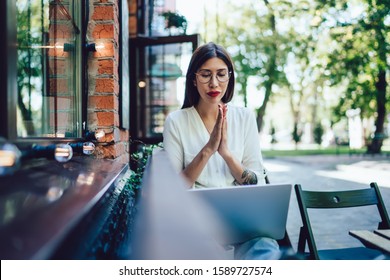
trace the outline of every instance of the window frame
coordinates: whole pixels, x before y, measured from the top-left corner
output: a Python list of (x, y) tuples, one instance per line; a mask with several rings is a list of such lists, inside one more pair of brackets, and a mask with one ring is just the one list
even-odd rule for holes
[(132, 116), (130, 120), (130, 134), (135, 141), (139, 141), (148, 144), (157, 144), (163, 141), (162, 136), (151, 136), (153, 137), (139, 135), (146, 132), (146, 128), (142, 123), (142, 118), (146, 113), (145, 101), (143, 99), (145, 95), (144, 89), (140, 89), (138, 86), (138, 82), (143, 74), (146, 72), (144, 62), (147, 54), (145, 50), (147, 47), (154, 46), (160, 46), (173, 44), (188, 43), (192, 43), (192, 52), (194, 52), (199, 45), (200, 39), (199, 34), (193, 34), (191, 35), (161, 36), (162, 37), (140, 37), (130, 38), (130, 56), (133, 60), (130, 69), (130, 92), (133, 92), (130, 96), (130, 111), (132, 112)]
[(5, 62), (0, 64), (1, 69), (0, 98), (0, 114), (1, 118), (0, 125), (0, 136), (9, 139), (16, 139), (16, 112), (14, 113), (9, 109), (12, 108), (12, 104), (16, 104), (16, 95), (12, 93), (16, 92), (17, 65), (16, 47), (16, 7), (12, 0), (5, 0), (0, 2), (0, 28), (2, 29), (0, 33), (0, 52), (5, 56)]
[(74, 19), (80, 28), (80, 33), (75, 41), (78, 49), (75, 60), (76, 66), (75, 82), (76, 102), (76, 116), (80, 123), (77, 129), (78, 137), (66, 137), (62, 138), (50, 137), (18, 137), (17, 130), (17, 93), (17, 77), (18, 73), (17, 64), (17, 33), (16, 2), (13, 0), (3, 0), (0, 5), (1, 33), (0, 51), (5, 57), (5, 62), (1, 64), (1, 76), (0, 93), (0, 111), (1, 122), (0, 127), (0, 137), (6, 138), (7, 140), (21, 145), (35, 143), (47, 143), (76, 142), (81, 140), (85, 137), (87, 130), (87, 94), (88, 86), (85, 80), (88, 55), (83, 47), (86, 43), (86, 30), (87, 22), (85, 5), (83, 5), (83, 1), (75, 1), (76, 7), (79, 11)]

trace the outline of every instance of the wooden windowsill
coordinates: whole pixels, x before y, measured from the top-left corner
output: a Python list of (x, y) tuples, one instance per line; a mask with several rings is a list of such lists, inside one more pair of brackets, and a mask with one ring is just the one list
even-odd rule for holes
[(66, 163), (59, 163), (53, 160), (40, 159), (24, 164), (22, 169), (18, 171), (12, 176), (0, 177), (0, 259), (49, 259), (51, 255), (68, 234), (104, 195), (111, 187), (115, 187), (128, 169), (128, 164), (111, 160), (96, 159), (91, 157), (79, 156)]

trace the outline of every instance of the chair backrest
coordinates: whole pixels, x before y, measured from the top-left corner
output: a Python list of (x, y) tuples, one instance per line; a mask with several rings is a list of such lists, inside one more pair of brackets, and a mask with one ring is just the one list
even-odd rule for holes
[(356, 207), (372, 205), (376, 205), (380, 216), (381, 220), (378, 226), (379, 229), (390, 229), (390, 221), (378, 187), (376, 183), (371, 183), (370, 188), (353, 190), (337, 191), (311, 191), (302, 189), (301, 185), (297, 184), (294, 186), (303, 224), (300, 233), (298, 245), (298, 253), (304, 253), (306, 242), (307, 241), (310, 253), (310, 258), (319, 259), (315, 241), (307, 209), (312, 208), (320, 209), (333, 208), (339, 208)]

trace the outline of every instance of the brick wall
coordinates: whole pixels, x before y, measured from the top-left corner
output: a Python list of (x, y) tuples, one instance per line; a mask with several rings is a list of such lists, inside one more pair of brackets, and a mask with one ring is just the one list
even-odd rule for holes
[[(119, 105), (120, 83), (119, 68), (120, 64), (119, 49), (119, 35), (120, 29), (118, 0), (90, 0), (89, 15), (89, 23), (87, 29), (87, 43), (96, 43), (97, 52), (90, 52), (87, 59), (88, 91), (87, 110), (88, 130), (104, 129), (106, 136), (97, 143), (95, 155), (99, 158), (115, 159), (128, 163), (128, 131), (120, 128), (119, 119)], [(72, 69), (74, 70), (72, 56), (62, 48), (50, 48), (48, 52), (48, 69), (49, 81), (47, 86), (49, 113), (48, 120), (49, 132), (54, 133), (61, 131), (65, 132), (73, 127), (74, 103), (75, 92)], [(49, 44), (63, 45), (70, 42), (73, 35), (73, 29), (68, 20), (61, 11), (58, 4), (50, 2), (50, 11)], [(69, 10), (69, 4), (64, 0), (63, 6)]]
[(119, 127), (119, 104), (120, 84), (119, 67), (120, 63), (119, 52), (119, 34), (120, 30), (119, 21), (119, 8), (117, 0), (96, 0), (90, 2), (90, 17), (87, 32), (88, 41), (96, 43), (97, 51), (89, 54), (88, 63), (88, 124), (89, 130), (102, 129), (106, 132), (106, 137), (98, 142), (96, 153), (97, 158), (104, 158), (120, 160), (124, 162), (128, 162), (128, 149), (127, 145), (129, 136), (128, 131)]

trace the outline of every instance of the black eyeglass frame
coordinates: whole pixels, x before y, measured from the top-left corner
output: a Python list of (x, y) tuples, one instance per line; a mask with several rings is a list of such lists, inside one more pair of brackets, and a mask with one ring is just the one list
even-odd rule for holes
[[(228, 71), (228, 76), (227, 80), (223, 81), (220, 80), (220, 78), (218, 78), (218, 73), (219, 71), (217, 71), (216, 76), (216, 78), (219, 82), (224, 83), (228, 82), (230, 80), (232, 73), (232, 71)], [(211, 71), (207, 71), (210, 72), (210, 78), (206, 82), (202, 82), (198, 79), (199, 82), (203, 84), (206, 84), (210, 82), (213, 76), (213, 73), (212, 75)], [(201, 75), (201, 73), (196, 72), (194, 73), (196, 77), (199, 75)], [(220, 71), (224, 71), (225, 69), (221, 70)]]

